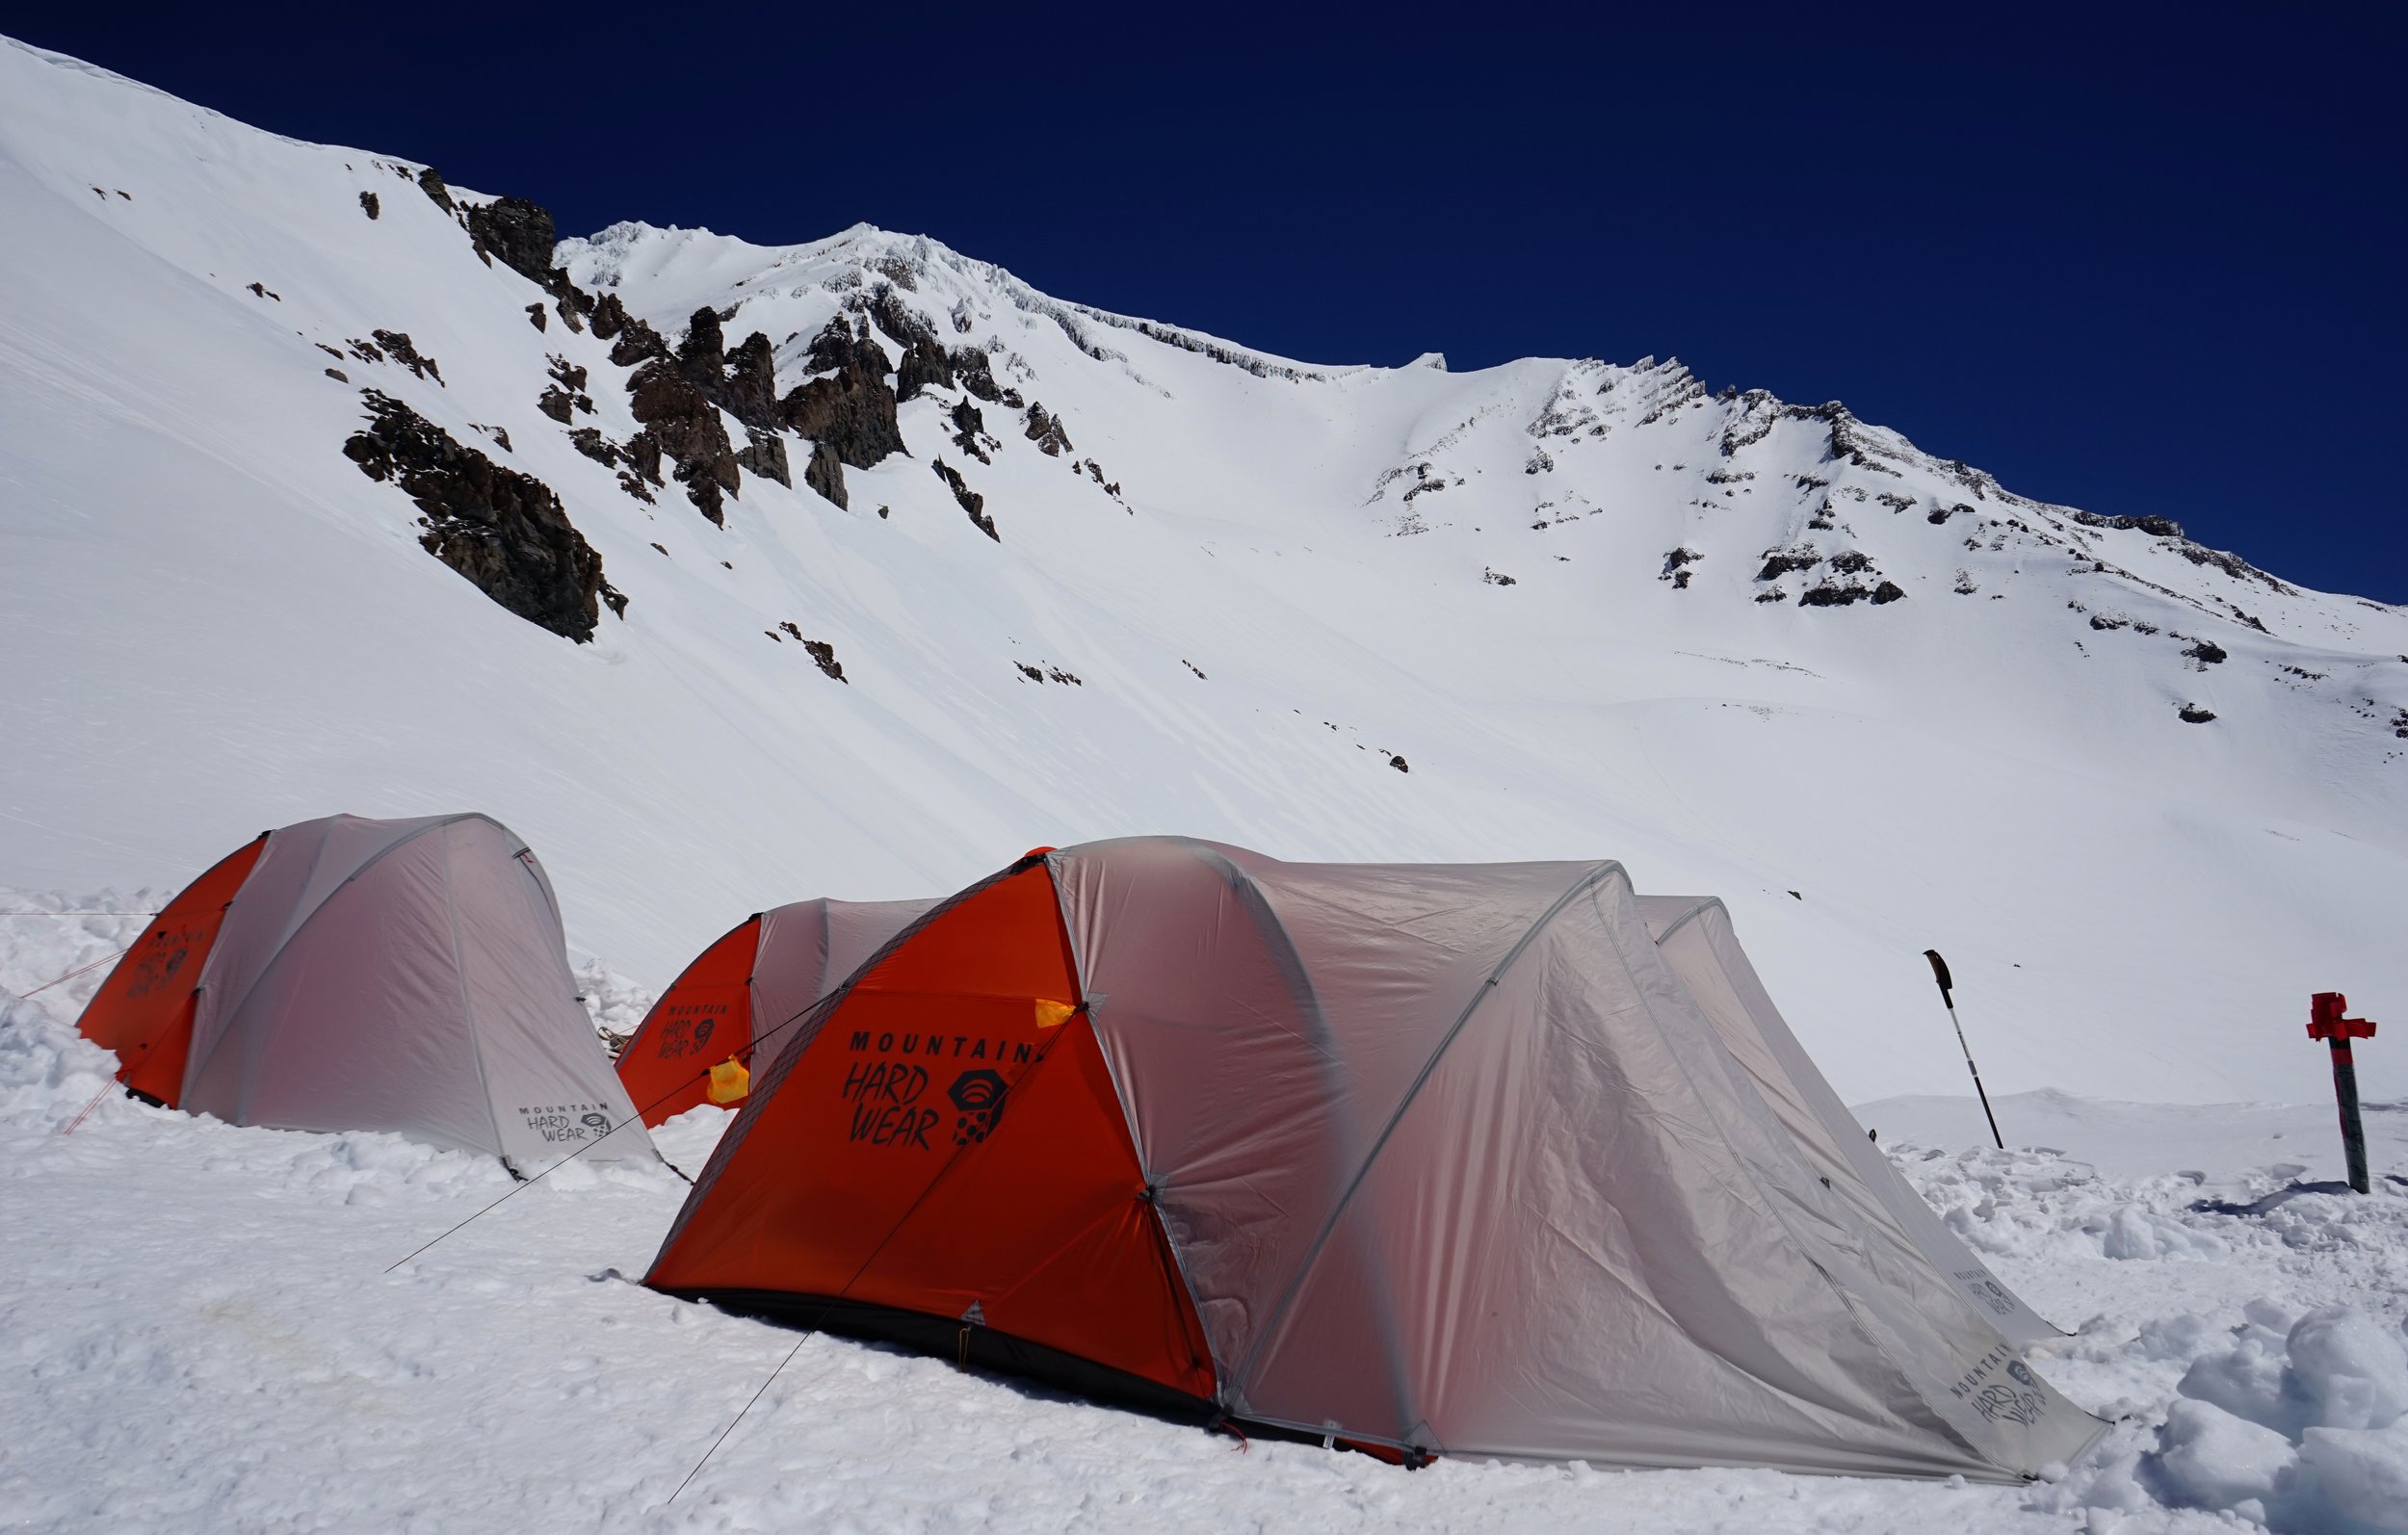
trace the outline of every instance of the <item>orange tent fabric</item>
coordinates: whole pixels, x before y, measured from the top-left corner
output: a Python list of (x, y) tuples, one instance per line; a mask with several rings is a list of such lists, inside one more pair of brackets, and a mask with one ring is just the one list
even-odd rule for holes
[(178, 1106), (197, 1001), (195, 985), (222, 924), (226, 909), (259, 859), (269, 837), (265, 832), (208, 870), (172, 899), (118, 963), (88, 1004), (79, 1027), (89, 1038), (118, 1054), (120, 1081), (135, 1093), (170, 1107)]
[(746, 1058), (752, 1044), (750, 983), (764, 919), (757, 913), (716, 941), (690, 964), (654, 1006), (621, 1050), (616, 1066), (619, 1078), (646, 1126), (654, 1127), (709, 1101), (710, 1069), (732, 1058)]
[[(651, 1287), (831, 1328), (908, 1339), (945, 1354), (1196, 1409), (1209, 1407), (1215, 1381), (1200, 1325), (1164, 1240), (1121, 1107), (1081, 1002), (1053, 883), (1042, 863), (1023, 865), (955, 901), (828, 1002), (763, 1078), (645, 1280)], [(711, 1184), (743, 1196), (711, 1200)]]

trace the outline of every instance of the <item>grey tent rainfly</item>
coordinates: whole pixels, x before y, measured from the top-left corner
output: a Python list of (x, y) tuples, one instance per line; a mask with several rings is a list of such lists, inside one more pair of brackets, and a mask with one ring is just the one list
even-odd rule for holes
[(2009, 1340), (2020, 1345), (2067, 1336), (2031, 1310), (1973, 1255), (1871, 1141), (1792, 1032), (1740, 944), (1726, 907), (1717, 898), (1640, 897), (1639, 908), (1661, 953), (1798, 1148), (1842, 1196), (1865, 1204), (1864, 1216), (1877, 1225), (1888, 1221), (1940, 1271), (1957, 1284)]
[(86, 1034), (118, 1053), (125, 1085), (157, 1102), (238, 1123), (301, 1131), (388, 1131), (431, 1145), (496, 1156), (528, 1174), (579, 1151), (597, 1158), (657, 1158), (577, 997), (555, 895), (532, 850), (503, 824), (479, 814), (385, 820), (337, 815), (271, 831), (216, 865), (169, 904), (94, 996), (80, 1024)]
[(645, 1279), (655, 1288), (810, 1326), (882, 1338), (1208, 1420), (1260, 1426), (1413, 1459), (1441, 1455), (2019, 1480), (2078, 1453), (2105, 1430), (2021, 1359), (1986, 1291), (1950, 1270), (1962, 1254), (1903, 1216), (1900, 1191), (1851, 1147), (1836, 1102), (1763, 1000), (1722, 917), (1650, 910), (1614, 862), (1392, 866), (1294, 864), (1194, 839), (1145, 837), (1037, 851), (929, 911), (776, 1042)]

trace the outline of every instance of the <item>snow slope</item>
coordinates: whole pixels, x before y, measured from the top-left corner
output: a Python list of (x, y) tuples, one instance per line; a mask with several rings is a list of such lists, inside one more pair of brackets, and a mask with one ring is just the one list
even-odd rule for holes
[[(641, 501), (570, 435), (636, 436), (630, 368), (419, 187), (414, 164), (272, 137), (80, 64), (12, 43), (0, 48), (0, 880), (28, 890), (173, 885), (260, 828), (339, 809), (387, 816), (475, 806), (529, 836), (558, 882), (576, 947), (653, 987), (744, 913), (817, 893), (870, 899), (950, 890), (1034, 846), (1142, 830), (1204, 834), (1293, 858), (1620, 857), (1648, 891), (1721, 893), (1798, 1032), (1848, 1098), (1957, 1090), (1962, 1071), (1918, 951), (1946, 950), (1991, 1086), (2163, 1101), (2317, 1101), (2325, 1067), (2298, 1033), (2307, 991), (2339, 987), (2377, 1019), (2408, 1003), (2408, 612), (2295, 587), (2174, 535), (2036, 504), (1832, 407), (1709, 392), (1677, 364), (1529, 359), (1494, 369), (1317, 367), (1060, 301), (932, 242), (863, 228), (794, 247), (624, 224), (559, 249), (571, 276), (677, 341), (699, 307), (773, 346), (780, 394), (807, 381), (813, 342), (839, 316), (901, 361), (900, 325), (987, 355), (1000, 401), (940, 383), (899, 404), (903, 452), (845, 472), (845, 509), (806, 486), (812, 443), (784, 432), (792, 487), (746, 470), (715, 527), (672, 477)], [(420, 508), (344, 455), (373, 389), (555, 493), (627, 606), (580, 645), (514, 615), (418, 546)], [(556, 422), (537, 400), (576, 367), (592, 408)], [(2408, 1091), (2408, 1062), (2363, 1052), (2374, 1095)], [(404, 332), (440, 377), (358, 342)], [(1071, 445), (1052, 455), (1030, 432), (1040, 403)], [(982, 533), (935, 466), (982, 499)], [(815, 665), (801, 638), (831, 645), (842, 682)]]

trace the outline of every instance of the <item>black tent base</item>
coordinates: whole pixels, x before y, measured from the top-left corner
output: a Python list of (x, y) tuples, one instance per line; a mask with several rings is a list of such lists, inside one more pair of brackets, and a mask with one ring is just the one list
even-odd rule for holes
[(1240, 1439), (1276, 1439), (1287, 1444), (1320, 1444), (1417, 1470), (1431, 1462), (1427, 1453), (1235, 1418), (1221, 1412), (1221, 1405), (1120, 1369), (952, 1316), (943, 1316), (815, 1294), (791, 1294), (783, 1289), (662, 1289), (662, 1293), (806, 1333), (831, 1333), (871, 1342), (888, 1342), (971, 1369), (986, 1369), (1108, 1405), (1199, 1429), (1224, 1429)]
[[(823, 1331), (865, 1340), (891, 1343), (957, 1364), (1034, 1382), (1068, 1393), (1179, 1424), (1231, 1430), (1241, 1437), (1317, 1444), (1330, 1444), (1329, 1437), (1289, 1427), (1229, 1418), (1214, 1402), (1094, 1362), (978, 1324), (852, 1300), (777, 1291), (720, 1289), (667, 1289), (662, 1292), (802, 1331)], [(1334, 1445), (1413, 1469), (1428, 1463), (1428, 1455), (1339, 1438)]]
[(824, 1331), (872, 1341), (890, 1342), (958, 1365), (1030, 1380), (1058, 1390), (1185, 1424), (1205, 1425), (1221, 1417), (1217, 1404), (1141, 1377), (978, 1324), (851, 1300), (776, 1291), (713, 1289), (694, 1290), (668, 1289), (663, 1293), (706, 1302), (725, 1311), (805, 1331)]

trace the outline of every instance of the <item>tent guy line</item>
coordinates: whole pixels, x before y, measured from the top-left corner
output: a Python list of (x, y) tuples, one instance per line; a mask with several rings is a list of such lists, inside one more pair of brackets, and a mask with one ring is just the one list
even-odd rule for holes
[(794, 1344), (727, 1426), (723, 1429), (704, 1455), (680, 1482), (662, 1506), (672, 1503), (709, 1462), (812, 1336), (810, 1332), (804, 1331), (798, 1336)]
[(86, 974), (101, 965), (125, 953), (131, 945), (111, 951), (66, 972), (22, 994), (24, 998), (29, 999), (79, 976)]

